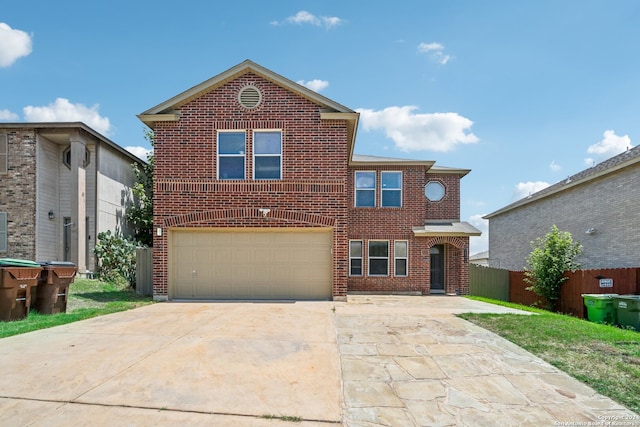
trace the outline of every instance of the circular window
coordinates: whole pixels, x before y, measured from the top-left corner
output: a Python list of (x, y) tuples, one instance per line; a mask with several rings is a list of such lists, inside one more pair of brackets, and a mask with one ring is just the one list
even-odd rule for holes
[(261, 100), (261, 92), (257, 87), (253, 86), (246, 86), (239, 91), (238, 98), (239, 102), (241, 106), (247, 109), (251, 109), (255, 108), (260, 104)]
[(435, 181), (430, 181), (425, 187), (425, 195), (429, 200), (434, 202), (439, 201), (444, 197), (445, 193), (445, 188), (442, 183)]

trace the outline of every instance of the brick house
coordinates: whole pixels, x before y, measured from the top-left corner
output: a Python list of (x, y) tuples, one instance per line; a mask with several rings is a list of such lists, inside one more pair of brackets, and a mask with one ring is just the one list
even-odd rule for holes
[(468, 289), (468, 258), (469, 236), (479, 235), (479, 231), (460, 220), (460, 180), (469, 170), (435, 166), (433, 161), (407, 160), (355, 155), (353, 151), (360, 114), (248, 60), (138, 115), (155, 133), (154, 208), (154, 298), (159, 299), (345, 299), (348, 292), (405, 293), (466, 293)]
[(583, 246), (583, 251), (578, 260), (584, 269), (597, 269), (635, 267), (640, 267), (640, 241), (634, 231), (640, 226), (640, 187), (638, 183), (640, 176), (640, 147), (635, 147), (593, 166), (485, 216), (489, 223), (489, 266), (513, 270), (522, 270), (525, 266), (527, 257), (531, 251), (531, 242), (549, 232), (554, 224), (559, 230), (571, 232), (574, 241), (579, 241)]
[(131, 200), (130, 188), (135, 181), (131, 163), (144, 164), (141, 160), (83, 123), (0, 123), (0, 257), (36, 260), (71, 261), (77, 264), (80, 273), (96, 270), (93, 250), (97, 233), (108, 230), (118, 230), (126, 234), (129, 230), (125, 221), (127, 207)]

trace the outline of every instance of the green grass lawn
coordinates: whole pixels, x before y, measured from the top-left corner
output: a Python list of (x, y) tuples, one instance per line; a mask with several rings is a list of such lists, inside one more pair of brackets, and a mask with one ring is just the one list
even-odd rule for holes
[(9, 322), (0, 322), (0, 338), (65, 324), (98, 316), (126, 310), (152, 303), (152, 298), (139, 296), (133, 289), (120, 285), (116, 285), (98, 280), (76, 279), (69, 287), (69, 295), (67, 303), (67, 312), (50, 315), (45, 315), (32, 311), (26, 319)]
[(622, 329), (613, 326), (593, 323), (570, 316), (557, 314), (514, 304), (482, 299), (482, 300), (538, 313), (538, 315), (528, 316), (509, 314), (487, 314), (465, 313), (461, 317), (497, 334), (525, 349), (593, 388), (600, 393), (624, 405), (640, 415), (640, 333), (632, 330)]

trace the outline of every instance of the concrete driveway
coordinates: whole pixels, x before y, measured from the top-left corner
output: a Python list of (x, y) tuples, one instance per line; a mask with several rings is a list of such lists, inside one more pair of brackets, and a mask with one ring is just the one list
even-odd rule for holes
[(163, 425), (320, 426), (533, 425), (560, 425), (559, 422), (598, 422), (610, 418), (640, 421), (634, 414), (501, 338), (454, 316), (457, 312), (510, 310), (457, 297), (349, 296), (349, 302), (245, 303), (165, 303), (0, 340), (0, 424), (9, 426), (124, 425)]

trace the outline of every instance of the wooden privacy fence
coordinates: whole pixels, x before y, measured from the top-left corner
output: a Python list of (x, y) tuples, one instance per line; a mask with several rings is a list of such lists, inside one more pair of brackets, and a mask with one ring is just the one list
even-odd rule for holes
[(507, 270), (488, 267), (474, 264), (469, 264), (470, 295), (478, 296), (505, 301), (509, 301), (509, 271)]
[(145, 296), (149, 296), (153, 295), (152, 273), (153, 267), (153, 248), (136, 248), (136, 292), (141, 295)]
[[(640, 290), (640, 268), (623, 268), (621, 269), (609, 269), (581, 270), (574, 272), (568, 272), (564, 275), (569, 278), (562, 286), (561, 296), (557, 308), (559, 312), (582, 318), (587, 317), (582, 294), (602, 294), (606, 293), (621, 294), (637, 294)], [(529, 284), (524, 281), (524, 271), (510, 271), (509, 276), (509, 301), (515, 303), (526, 305), (531, 305), (541, 299), (538, 295), (525, 289)], [(605, 285), (612, 284), (612, 287), (601, 287), (601, 279), (611, 279), (612, 283), (604, 280)]]

